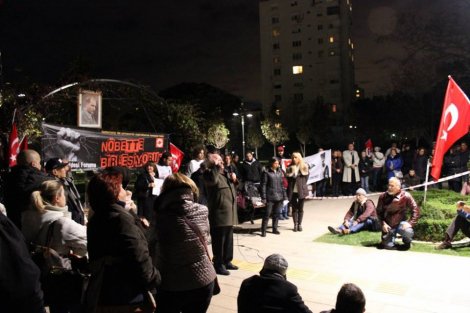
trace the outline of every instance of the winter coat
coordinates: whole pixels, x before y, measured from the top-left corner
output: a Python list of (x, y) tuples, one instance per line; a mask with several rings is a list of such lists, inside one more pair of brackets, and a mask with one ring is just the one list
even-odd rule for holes
[(203, 235), (207, 245), (210, 236), (209, 231), (208, 211), (207, 207), (194, 202), (194, 197), (190, 188), (178, 188), (169, 190), (159, 196), (155, 205), (155, 226), (153, 230), (155, 234), (155, 252), (154, 262), (161, 274), (162, 280), (160, 289), (170, 291), (180, 291), (191, 290), (203, 287), (215, 280), (216, 274), (212, 263), (208, 256), (205, 248), (199, 237), (185, 221), (184, 216), (197, 227)]
[(221, 172), (219, 168), (214, 166), (215, 167), (210, 167), (203, 173), (208, 197), (209, 219), (211, 227), (232, 226), (238, 224), (238, 220), (236, 198), (236, 190), (234, 185), (225, 172)]
[(8, 216), (19, 229), (21, 229), (21, 216), (22, 212), (28, 210), (31, 204), (31, 195), (33, 191), (39, 190), (41, 184), (45, 181), (55, 179), (31, 166), (18, 166), (13, 167), (10, 173), (8, 174), (5, 185), (5, 195), (4, 204), (6, 208)]
[(250, 162), (246, 160), (245, 159), (241, 165), (241, 177), (243, 181), (248, 181), (257, 183), (261, 181), (262, 168), (261, 164), (255, 159), (254, 159)]
[(66, 200), (68, 209), (71, 214), (71, 218), (76, 222), (82, 225), (85, 225), (85, 216), (82, 204), (80, 200), (80, 195), (73, 181), (73, 179), (69, 178), (62, 178), (60, 180), (63, 185), (66, 192)]
[(32, 242), (41, 245), (45, 245), (48, 231), (50, 225), (55, 222), (52, 234), (51, 248), (57, 251), (61, 256), (67, 256), (70, 251), (79, 256), (85, 256), (87, 252), (87, 233), (86, 226), (80, 224), (71, 219), (67, 207), (59, 207), (47, 205), (43, 214), (34, 209), (23, 212), (22, 219), (22, 223), (23, 227), (22, 231), (28, 243)]
[(372, 153), (373, 167), (376, 168), (381, 168), (384, 166), (386, 159), (383, 153), (379, 152), (374, 152)]
[(470, 159), (470, 150), (465, 150), (467, 151), (462, 151), (459, 153), (460, 159), (461, 168), (461, 172), (464, 172), (468, 170), (468, 169), (467, 165)]
[[(105, 304), (126, 304), (148, 290), (152, 290), (160, 281), (160, 274), (153, 265), (149, 252), (146, 238), (139, 220), (121, 205), (117, 203), (98, 208), (93, 208), (95, 213), (89, 220), (87, 233), (88, 237), (88, 248), (90, 264), (93, 270), (89, 285), (88, 297), (99, 296), (98, 303)], [(103, 273), (101, 291), (98, 287), (100, 271)], [(104, 267), (98, 266), (105, 259)]]
[(238, 307), (238, 313), (311, 313), (311, 310), (306, 306), (298, 292), (297, 287), (288, 281), (280, 274), (270, 271), (263, 270), (260, 275), (255, 275), (244, 280), (241, 285), (237, 299)]
[(427, 155), (417, 155), (414, 161), (413, 166), (414, 169), (417, 176), (418, 176), (422, 179), (420, 180), (425, 180), (426, 176), (426, 172), (428, 157)]
[[(461, 172), (461, 167), (462, 169), (461, 162), (461, 158), (459, 155), (455, 154), (449, 154), (444, 157), (444, 167), (443, 165), (445, 176), (450, 176)], [(459, 177), (454, 179), (452, 180), (454, 181), (459, 181), (462, 179)]]
[(138, 176), (134, 186), (134, 193), (138, 199), (145, 199), (150, 196), (152, 195), (152, 188), (148, 185), (153, 182), (154, 182), (154, 177), (151, 176), (148, 172), (144, 171)]
[(403, 165), (403, 161), (400, 155), (395, 155), (395, 157), (392, 157), (390, 154), (387, 158), (385, 165), (387, 172), (387, 179), (389, 179), (396, 176), (395, 173), (395, 171), (401, 171), (401, 169)]
[(287, 195), (290, 202), (295, 188), (299, 199), (305, 199), (308, 195), (308, 190), (307, 183), (309, 175), (309, 170), (306, 164), (301, 168), (299, 169), (297, 165), (291, 164), (286, 171), (286, 176), (288, 180), (288, 184)]
[(0, 282), (1, 306), (2, 312), (33, 313), (44, 313), (43, 296), (39, 280), (40, 278), (40, 270), (32, 260), (24, 238), (20, 231), (12, 222), (12, 221), (2, 214), (0, 214), (0, 262), (1, 266), (0, 275)]
[[(385, 192), (379, 197), (378, 204), (376, 209), (380, 220), (382, 221), (382, 226), (384, 222), (393, 228), (397, 227), (402, 221), (406, 221), (413, 227), (415, 226), (419, 218), (420, 214), (420, 209), (417, 205), (413, 197), (408, 192), (401, 190), (398, 194), (394, 195), (387, 194), (389, 192)], [(407, 213), (409, 212), (411, 217), (407, 218)]]
[(406, 174), (403, 179), (403, 187), (411, 187), (417, 185), (419, 185), (421, 181), (419, 177), (417, 175), (411, 176), (408, 174)]
[(372, 168), (372, 159), (369, 157), (365, 157), (363, 160), (362, 156), (359, 163), (359, 169), (360, 175), (361, 177), (365, 177), (369, 175), (369, 173)]
[(280, 168), (275, 171), (270, 168), (267, 171), (263, 172), (261, 184), (261, 198), (270, 202), (274, 202), (283, 200), (287, 200), (287, 196), (286, 191), (283, 185), (283, 174)]
[[(347, 150), (343, 152), (344, 167), (343, 176), (343, 182), (352, 182), (352, 175), (355, 175), (355, 181), (358, 182), (360, 181), (359, 169), (358, 166), (360, 159), (358, 154), (356, 150), (350, 151), (351, 150)], [(354, 157), (354, 163), (353, 160), (353, 155)], [(355, 165), (354, 169), (353, 165)]]

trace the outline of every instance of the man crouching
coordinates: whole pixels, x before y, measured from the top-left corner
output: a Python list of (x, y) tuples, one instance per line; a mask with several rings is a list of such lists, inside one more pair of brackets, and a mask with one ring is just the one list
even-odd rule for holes
[[(395, 177), (389, 178), (388, 190), (379, 197), (377, 208), (377, 213), (382, 225), (382, 237), (381, 248), (392, 250), (409, 250), (414, 234), (413, 228), (416, 224), (420, 215), (420, 210), (411, 194), (401, 189), (401, 184), (399, 179)], [(395, 242), (397, 234), (402, 235), (403, 245), (396, 245)], [(410, 211), (410, 218), (407, 219), (407, 211)]]
[(358, 232), (364, 229), (369, 230), (375, 231), (380, 229), (377, 216), (375, 205), (372, 200), (368, 199), (366, 192), (363, 188), (359, 188), (356, 192), (356, 198), (349, 209), (344, 218), (343, 224), (336, 228), (334, 228), (331, 226), (328, 227), (329, 231), (334, 234), (350, 234)]

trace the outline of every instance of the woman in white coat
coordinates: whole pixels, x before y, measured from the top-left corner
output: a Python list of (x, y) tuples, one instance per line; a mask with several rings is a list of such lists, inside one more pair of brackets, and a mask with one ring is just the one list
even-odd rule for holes
[(354, 194), (358, 184), (360, 182), (360, 178), (358, 165), (360, 160), (358, 153), (354, 149), (354, 144), (348, 144), (348, 149), (343, 152), (344, 167), (343, 174), (343, 181), (346, 185), (345, 192), (348, 195), (352, 195)]

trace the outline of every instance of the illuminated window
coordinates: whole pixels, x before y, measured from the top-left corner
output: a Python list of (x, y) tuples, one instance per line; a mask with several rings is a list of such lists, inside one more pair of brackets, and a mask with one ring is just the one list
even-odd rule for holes
[(278, 117), (280, 114), (280, 109), (276, 109), (275, 112), (275, 113)]
[(303, 66), (299, 65), (297, 66), (293, 66), (292, 71), (293, 69), (293, 74), (295, 75), (302, 74), (303, 72)]
[(280, 30), (278, 29), (273, 29), (272, 31), (272, 35), (273, 37), (277, 37), (280, 36)]
[(276, 64), (280, 63), (280, 57), (279, 56), (275, 56), (274, 58), (273, 56), (273, 63)]
[(351, 49), (354, 49), (354, 45), (355, 44), (351, 43)]
[(333, 36), (330, 36), (329, 38), (329, 42), (331, 43), (335, 43), (333, 42), (335, 41)]
[(329, 56), (335, 56), (336, 54), (337, 53), (333, 50), (330, 50), (329, 52)]

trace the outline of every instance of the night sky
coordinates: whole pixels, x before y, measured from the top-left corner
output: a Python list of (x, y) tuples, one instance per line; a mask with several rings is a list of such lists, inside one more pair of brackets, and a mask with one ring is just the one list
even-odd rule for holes
[[(128, 80), (148, 85), (159, 90), (184, 82), (206, 82), (249, 100), (260, 100), (259, 14), (257, 0), (224, 0), (160, 1), (150, 0), (136, 1), (122, 0), (118, 1), (36, 0), (1, 1), (0, 25), (1, 29), (0, 48), (2, 52), (4, 81), (15, 81), (27, 76), (34, 81), (56, 85), (63, 77), (63, 73), (78, 56), (89, 64), (93, 78), (110, 78)], [(367, 95), (384, 94), (390, 90), (390, 70), (395, 64), (384, 61), (391, 57), (401, 57), (399, 46), (395, 44), (377, 44), (376, 36), (392, 33), (395, 29), (397, 15), (401, 12), (420, 9), (434, 0), (421, 1), (395, 0), (353, 0), (353, 38), (355, 50), (356, 82), (365, 89)]]

